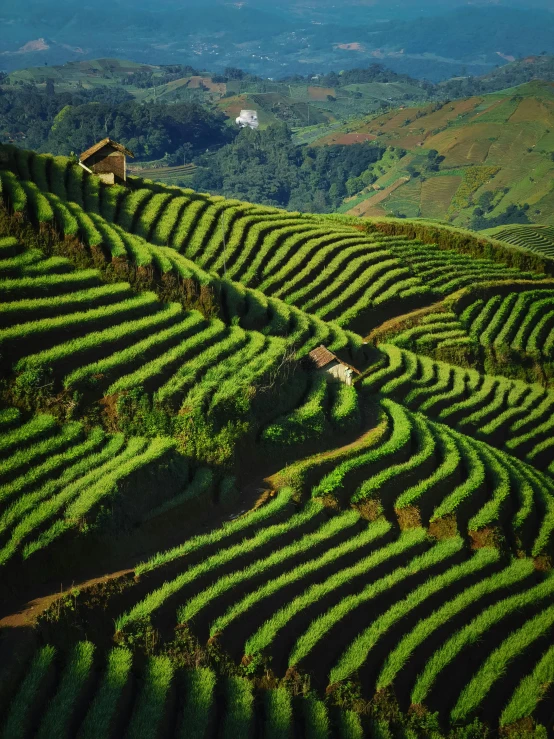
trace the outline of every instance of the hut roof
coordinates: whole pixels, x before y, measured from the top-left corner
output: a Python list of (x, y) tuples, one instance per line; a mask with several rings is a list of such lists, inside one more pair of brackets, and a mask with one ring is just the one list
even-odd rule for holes
[(122, 145), (112, 140), (109, 137), (102, 140), (84, 152), (79, 157), (80, 161), (85, 161), (98, 151), (108, 145), (117, 150), (133, 158), (134, 158), (134, 154), (129, 150)]
[(342, 360), (324, 346), (320, 345), (319, 347), (311, 351), (308, 356), (315, 369), (322, 369), (336, 361), (345, 366), (348, 367), (357, 374), (362, 374), (355, 368)]
[(316, 369), (321, 369), (333, 362), (338, 361), (336, 356), (331, 352), (330, 352), (325, 346), (321, 345), (309, 353), (309, 357)]

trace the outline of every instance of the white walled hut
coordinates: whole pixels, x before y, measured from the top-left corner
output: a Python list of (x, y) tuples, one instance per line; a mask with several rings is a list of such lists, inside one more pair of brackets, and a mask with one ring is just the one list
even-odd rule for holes
[(353, 385), (353, 380), (355, 375), (361, 375), (361, 373), (355, 368), (342, 360), (321, 344), (319, 347), (310, 352), (307, 359), (312, 370), (319, 374), (324, 374), (329, 381), (342, 382), (347, 385)]
[(242, 128), (248, 127), (252, 129), (259, 129), (259, 122), (258, 115), (256, 110), (241, 110), (240, 115), (236, 119), (236, 123)]

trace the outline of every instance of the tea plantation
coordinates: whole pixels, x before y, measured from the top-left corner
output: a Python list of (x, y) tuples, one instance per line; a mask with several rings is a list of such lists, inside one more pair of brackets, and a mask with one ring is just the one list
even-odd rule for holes
[[(0, 737), (257, 739), (416, 739), (554, 736), (554, 262), (524, 230), (491, 238), (425, 221), (301, 215), (131, 178), (126, 187), (104, 185), (70, 160), (2, 146), (0, 168)], [(333, 383), (309, 355), (323, 344), (350, 373), (352, 384)]]

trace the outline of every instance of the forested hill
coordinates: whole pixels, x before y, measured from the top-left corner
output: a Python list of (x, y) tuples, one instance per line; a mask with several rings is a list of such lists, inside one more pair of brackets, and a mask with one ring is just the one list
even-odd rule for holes
[[(215, 76), (181, 65), (159, 67), (106, 59), (57, 67), (22, 70), (6, 77), (0, 87), (0, 140), (58, 154), (79, 153), (107, 135), (129, 147), (135, 154), (134, 166), (147, 177), (269, 205), (316, 213), (347, 211), (357, 215), (395, 215), (432, 217), (483, 230), (511, 223), (551, 223), (551, 167), (552, 84), (533, 81), (505, 90), (500, 88), (526, 80), (553, 79), (554, 58), (541, 55), (503, 66), (483, 78), (464, 77), (434, 86), (390, 71), (380, 65), (321, 75), (295, 76), (279, 81), (265, 80), (232, 67)], [(240, 132), (233, 120), (243, 107), (257, 109), (261, 130)]]

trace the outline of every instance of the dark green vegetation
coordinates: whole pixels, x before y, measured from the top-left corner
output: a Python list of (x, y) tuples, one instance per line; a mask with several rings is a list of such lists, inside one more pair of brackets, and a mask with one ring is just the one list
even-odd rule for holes
[(348, 192), (345, 184), (373, 167), (383, 156), (385, 149), (379, 145), (360, 143), (352, 146), (300, 147), (294, 144), (290, 130), (283, 124), (270, 126), (266, 131), (242, 130), (233, 142), (213, 153), (195, 159), (201, 168), (195, 174), (192, 183), (195, 188), (253, 202), (285, 207), (289, 209), (317, 213), (333, 212), (340, 207)]
[(219, 146), (231, 140), (231, 132), (224, 126), (225, 118), (220, 112), (210, 110), (199, 101), (182, 102), (171, 106), (163, 103), (143, 105), (135, 101), (126, 89), (120, 86), (76, 87), (65, 92), (57, 92), (54, 85), (49, 92), (28, 82), (22, 85), (5, 85), (0, 88), (0, 138), (2, 142), (15, 141), (38, 150), (68, 155), (72, 152), (79, 154), (89, 148), (92, 141), (100, 140), (108, 135), (125, 143), (139, 159), (155, 160), (166, 157), (170, 163), (183, 161), (183, 154), (192, 151), (205, 151), (207, 147)]
[[(431, 222), (304, 215), (132, 178), (128, 187), (106, 187), (68, 159), (2, 148), (0, 232), (0, 572), (0, 708), (2, 736), (156, 737), (425, 738), (546, 737), (552, 733), (554, 553), (554, 262), (544, 253)], [(352, 385), (331, 382), (305, 359), (321, 343), (358, 371)]]

